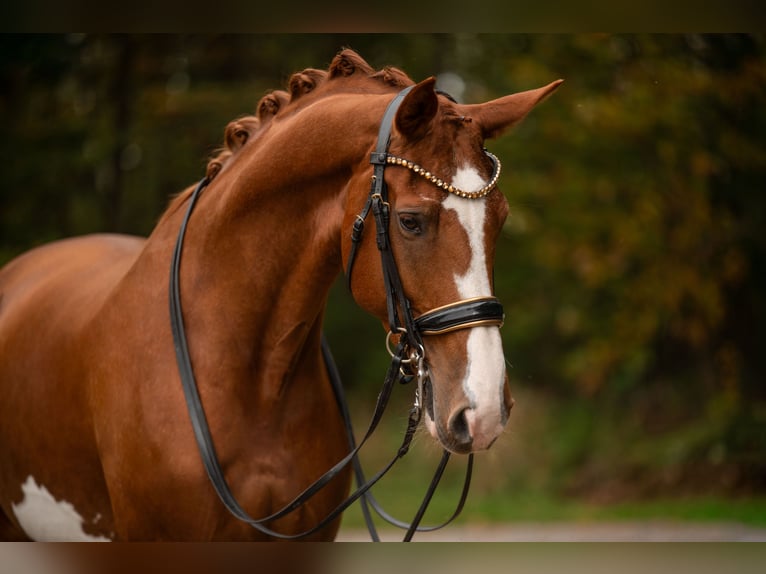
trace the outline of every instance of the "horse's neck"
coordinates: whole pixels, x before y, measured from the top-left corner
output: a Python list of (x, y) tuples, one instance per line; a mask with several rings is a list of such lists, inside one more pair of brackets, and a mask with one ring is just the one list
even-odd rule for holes
[[(217, 385), (236, 385), (239, 378), (262, 379), (264, 384), (250, 386), (259, 390), (261, 400), (275, 400), (294, 371), (317, 359), (320, 327), (329, 288), (341, 267), (340, 238), (346, 184), (351, 170), (351, 158), (358, 162), (366, 150), (347, 147), (343, 161), (315, 161), (328, 154), (327, 139), (333, 130), (328, 127), (300, 152), (299, 157), (313, 158), (304, 165), (290, 165), (283, 154), (256, 153), (243, 157), (216, 177), (202, 195), (188, 224), (181, 266), (181, 298), (195, 370)], [(182, 207), (174, 216), (162, 219), (166, 229), (157, 229), (155, 233), (167, 246), (180, 225)]]
[[(337, 254), (340, 217), (325, 208), (323, 218), (317, 213), (290, 208), (290, 203), (300, 205), (301, 201), (266, 201), (262, 204), (256, 202), (249, 214), (242, 214), (232, 221), (217, 221), (195, 228), (202, 218), (190, 222), (182, 261), (181, 288), (184, 312), (192, 343), (199, 341), (200, 352), (210, 354), (211, 360), (224, 360), (244, 375), (255, 376), (269, 372), (272, 379), (284, 377), (279, 368), (290, 369), (302, 352), (309, 333), (321, 319), (329, 288), (340, 267)], [(200, 212), (206, 208), (204, 202), (199, 203)]]

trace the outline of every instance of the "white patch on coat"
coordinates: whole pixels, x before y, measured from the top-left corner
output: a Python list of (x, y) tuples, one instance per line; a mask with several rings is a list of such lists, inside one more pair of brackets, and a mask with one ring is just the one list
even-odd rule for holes
[[(487, 446), (481, 444), (484, 437), (489, 443), (501, 432), (504, 424), (503, 415), (503, 388), (505, 381), (505, 362), (500, 333), (498, 327), (475, 327), (470, 330), (467, 343), (467, 368), (463, 383), (463, 389), (474, 410), (466, 413), (478, 449)], [(484, 242), (487, 204), (486, 198), (474, 199), (464, 198), (451, 194), (443, 201), (443, 207), (456, 212), (458, 220), (465, 230), (468, 237), (471, 254), (471, 259), (466, 273), (453, 277), (461, 298), (465, 299), (492, 295)], [(486, 183), (476, 169), (470, 168), (459, 168), (452, 182), (454, 186), (469, 192), (481, 189)]]
[(83, 542), (110, 541), (106, 536), (96, 536), (85, 533), (82, 527), (84, 520), (71, 503), (63, 500), (57, 501), (43, 485), (38, 485), (34, 478), (30, 475), (22, 486), (24, 497), (19, 504), (12, 504), (13, 511), (24, 532), (33, 540), (51, 542), (62, 541)]

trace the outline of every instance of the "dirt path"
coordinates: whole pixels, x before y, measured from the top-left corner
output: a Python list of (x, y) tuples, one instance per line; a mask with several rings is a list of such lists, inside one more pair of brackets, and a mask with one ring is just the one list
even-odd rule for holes
[[(433, 533), (418, 533), (415, 537), (416, 541), (473, 542), (531, 542), (536, 541), (559, 542), (638, 541), (649, 542), (682, 541), (717, 542), (739, 541), (766, 542), (766, 528), (753, 527), (735, 523), (697, 523), (660, 521), (632, 522), (556, 523), (515, 523), (492, 525), (449, 526)], [(370, 541), (369, 534), (364, 530), (341, 530), (337, 541)], [(382, 541), (400, 541), (404, 531), (387, 530), (380, 532)]]

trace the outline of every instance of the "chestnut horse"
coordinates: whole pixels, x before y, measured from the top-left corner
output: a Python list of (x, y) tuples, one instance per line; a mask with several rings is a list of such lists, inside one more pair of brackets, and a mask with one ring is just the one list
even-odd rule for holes
[[(266, 516), (290, 502), (299, 492), (348, 453), (347, 437), (320, 348), (322, 320), (330, 286), (351, 255), (351, 230), (367, 199), (373, 167), (369, 163), (385, 108), (402, 89), (411, 85), (392, 121), (389, 152), (406, 160), (386, 169), (391, 247), (414, 317), (458, 300), (491, 297), (494, 246), (509, 209), (491, 174), (498, 169), (482, 145), (520, 120), (560, 83), (475, 105), (460, 105), (435, 91), (433, 77), (416, 84), (395, 67), (375, 71), (353, 51), (343, 50), (325, 71), (308, 69), (291, 77), (288, 91), (274, 91), (260, 101), (256, 115), (233, 121), (226, 129), (224, 150), (208, 164), (208, 185), (189, 220), (179, 278), (188, 346), (200, 395), (226, 480), (250, 516)], [(116, 235), (96, 235), (59, 241), (18, 256), (0, 271), (0, 538), (52, 540), (261, 540), (269, 537), (229, 514), (210, 485), (198, 451), (180, 383), (168, 313), (169, 265), (193, 188), (173, 200), (148, 239)], [(427, 337), (424, 350), (428, 371), (426, 426), (435, 439), (451, 452), (466, 453), (488, 448), (503, 430), (512, 405), (498, 325), (480, 325)], [(389, 311), (373, 229), (358, 241), (350, 287), (360, 307), (387, 322)], [(345, 498), (351, 483), (347, 469), (301, 507), (268, 525), (276, 531), (295, 534), (315, 525)], [(309, 537), (314, 540), (332, 540), (339, 529), (339, 517)]]

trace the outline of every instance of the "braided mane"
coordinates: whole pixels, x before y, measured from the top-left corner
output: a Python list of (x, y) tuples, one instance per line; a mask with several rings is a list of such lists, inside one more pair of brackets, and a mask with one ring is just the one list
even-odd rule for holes
[(248, 142), (255, 140), (272, 119), (295, 107), (290, 104), (300, 105), (301, 99), (325, 85), (337, 84), (339, 88), (358, 92), (361, 86), (387, 88), (396, 87), (401, 88), (414, 83), (403, 71), (393, 67), (386, 67), (376, 72), (364, 59), (351, 49), (343, 49), (332, 61), (327, 71), (309, 68), (294, 74), (290, 77), (286, 91), (275, 90), (266, 95), (258, 102), (255, 115), (244, 116), (229, 123), (224, 130), (224, 144), (208, 162), (206, 175), (211, 180), (229, 163)]

